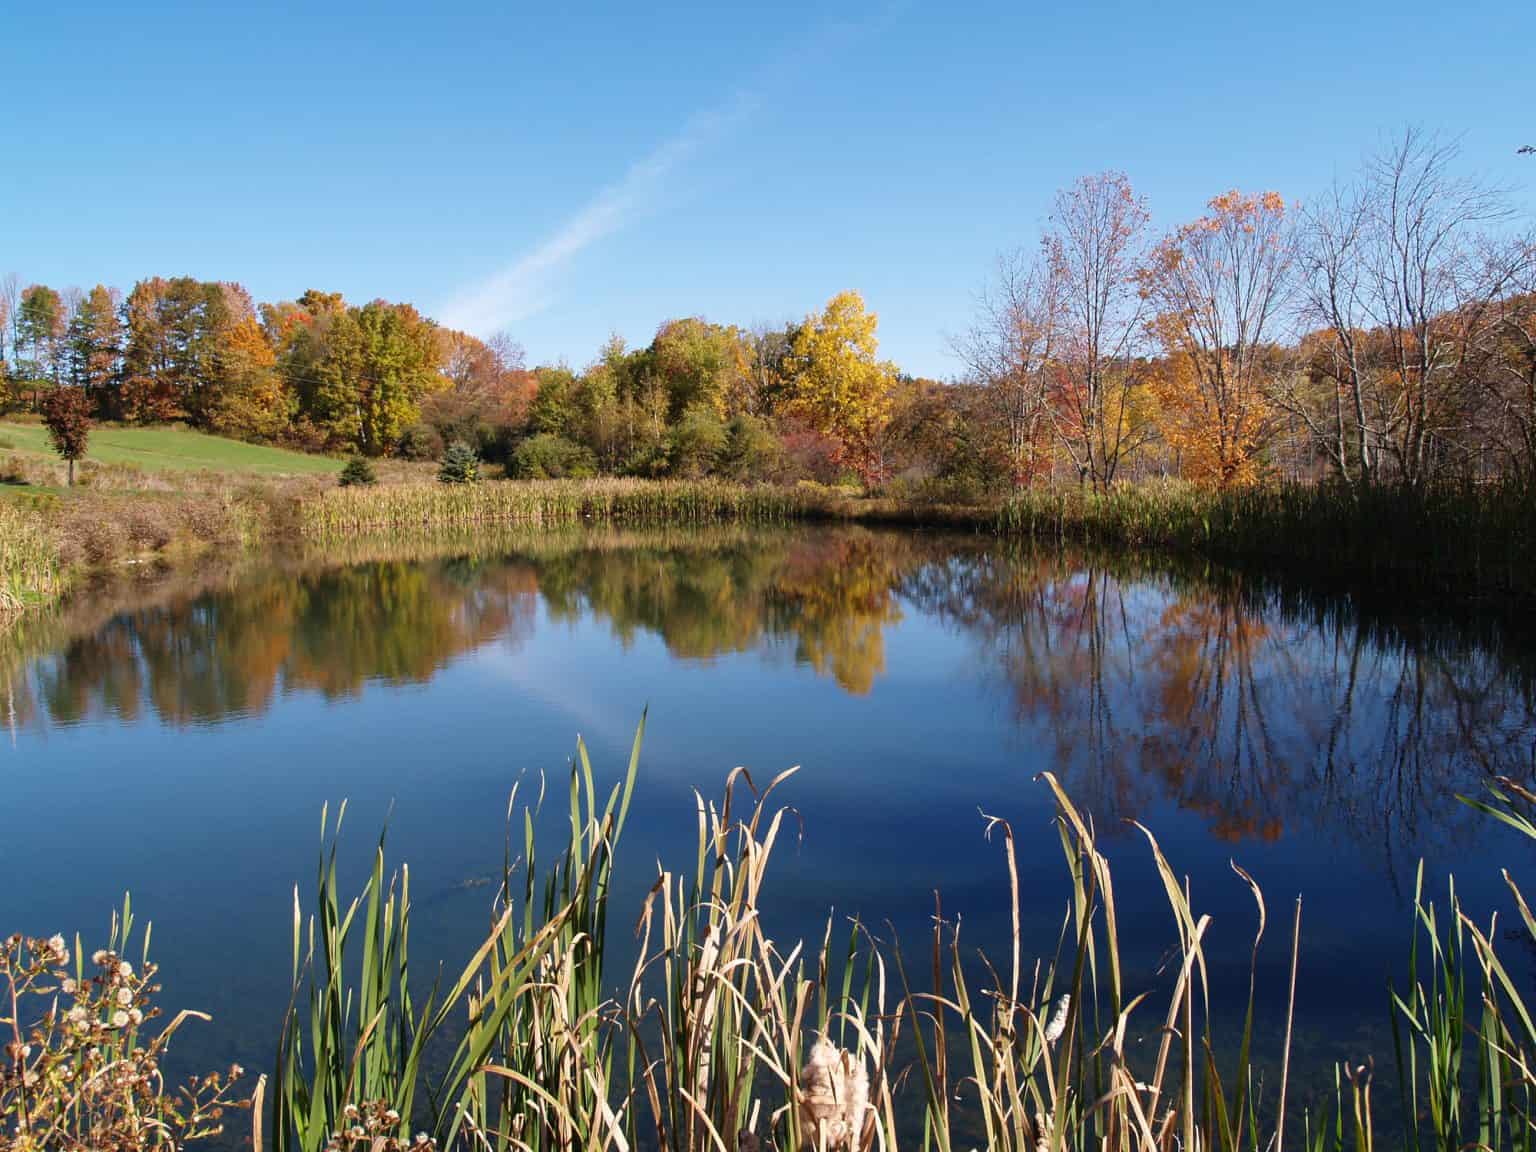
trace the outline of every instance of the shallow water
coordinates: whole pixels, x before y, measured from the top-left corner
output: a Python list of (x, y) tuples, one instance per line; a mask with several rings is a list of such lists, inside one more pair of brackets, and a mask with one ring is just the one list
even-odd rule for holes
[(182, 1059), (267, 1065), (288, 989), (293, 886), (310, 895), (322, 804), (349, 800), (342, 859), (358, 875), (387, 817), (391, 858), (409, 860), (417, 902), (413, 961), (463, 959), (476, 941), (503, 858), (507, 794), (517, 778), (561, 780), (579, 732), (605, 778), (621, 772), (641, 710), (650, 709), (639, 787), (621, 852), (616, 922), (627, 928), (658, 868), (692, 866), (695, 788), (712, 797), (736, 764), (762, 782), (792, 764), (802, 768), (777, 794), (797, 811), (796, 835), (775, 854), (767, 913), (778, 937), (819, 937), (827, 914), (858, 917), (921, 948), (939, 894), (969, 945), (1000, 950), (1008, 935), (1007, 884), (999, 842), (983, 837), (983, 813), (1008, 818), (1018, 838), (1027, 950), (1053, 952), (1069, 890), (1042, 770), (1055, 772), (1103, 833), (1113, 863), (1129, 983), (1151, 980), (1176, 936), (1136, 820), (1150, 829), (1214, 923), (1209, 947), (1218, 986), (1245, 987), (1256, 909), (1231, 860), (1263, 885), (1271, 921), (1260, 954), (1260, 1037), (1273, 1039), (1282, 1015), (1293, 900), (1304, 898), (1298, 1053), (1317, 1084), (1329, 1059), (1391, 1058), (1386, 985), (1406, 957), (1416, 865), (1437, 894), (1454, 868), (1463, 905), (1477, 918), (1510, 906), (1497, 869), (1530, 874), (1531, 848), (1457, 801), (1498, 773), (1529, 779), (1536, 767), (1536, 643), (1526, 626), (1455, 605), (1398, 605), (1385, 588), (1352, 597), (1149, 559), (1025, 554), (983, 539), (811, 529), (523, 537), (357, 554), (344, 563), (304, 559), (97, 594), (27, 628), (0, 657), (1, 930), (101, 937), (124, 890), (150, 920), (169, 1002), (215, 1014), (182, 1048)]

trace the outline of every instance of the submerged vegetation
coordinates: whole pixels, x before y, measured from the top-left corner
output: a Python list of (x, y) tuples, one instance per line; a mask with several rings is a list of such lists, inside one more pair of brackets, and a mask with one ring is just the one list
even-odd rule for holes
[[(758, 787), (743, 769), (731, 773), (719, 803), (698, 802), (698, 840), (683, 872), (664, 866), (639, 911), (634, 962), (621, 959), (611, 925), (635, 923), (635, 910), (609, 907), (641, 752), (638, 732), (626, 773), (604, 792), (580, 744), (567, 787), (510, 804), (509, 845), (482, 944), (429, 990), (412, 968), (410, 870), (390, 870), (381, 839), (363, 890), (349, 898), (337, 877), (340, 813), (323, 846), (311, 912), (294, 901), (292, 995), (272, 1073), (240, 1088), (254, 1104), (255, 1146), (302, 1152), (347, 1148), (528, 1149), (1059, 1149), (1374, 1149), (1378, 1110), (1393, 1107), (1369, 1056), (1340, 1069), (1331, 1099), (1300, 1092), (1293, 1077), (1291, 1044), (1303, 911), (1286, 918), (1289, 1009), (1278, 1050), (1263, 1050), (1253, 1023), (1259, 941), (1273, 929), (1260, 887), (1238, 868), (1253, 897), (1253, 963), (1245, 1001), (1223, 1004), (1206, 962), (1217, 929), (1147, 828), (1143, 862), (1159, 879), (1172, 926), (1166, 963), (1148, 979), (1122, 960), (1114, 879), (1093, 825), (1048, 773), (1066, 872), (1058, 940), (1023, 939), (1021, 883), (1010, 825), (982, 814), (977, 828), (997, 845), (1012, 904), (1005, 955), (973, 955), (940, 908), (922, 960), (868, 924), (828, 922), (821, 941), (777, 941), (768, 920), (769, 867), (787, 826), (776, 796), (793, 769)], [(140, 1035), (153, 969), (120, 960), (130, 923), (126, 911), (109, 948), (71, 974), (65, 939), (7, 941), (0, 973), (20, 992), (0, 1021), (15, 1037), (0, 1068), (0, 1119), (14, 1148), (157, 1147), (216, 1128), (234, 1091), (227, 1077), (195, 1081), (181, 1105), (160, 1086), (156, 1065), (184, 1013), (158, 1036)], [(1402, 1146), (1525, 1148), (1531, 1146), (1536, 1028), (1493, 924), (1477, 925), (1453, 902), (1447, 923), (1420, 891), (1408, 984), (1391, 997)], [(566, 847), (547, 859), (535, 830), (543, 803), (565, 794)], [(1525, 807), (1536, 797), (1507, 784), (1487, 810), (1535, 838)], [(1512, 880), (1513, 900), (1535, 942), (1536, 925)]]

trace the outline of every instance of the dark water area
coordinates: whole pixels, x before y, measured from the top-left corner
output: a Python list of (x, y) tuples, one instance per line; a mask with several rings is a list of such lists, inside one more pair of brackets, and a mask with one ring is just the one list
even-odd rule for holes
[[(1388, 981), (1406, 966), (1416, 869), (1441, 902), (1451, 872), (1469, 916), (1514, 913), (1499, 871), (1532, 878), (1531, 846), (1460, 802), (1500, 774), (1528, 781), (1536, 771), (1536, 639), (1530, 623), (1458, 603), (1402, 603), (1388, 586), (1341, 593), (1157, 559), (1029, 553), (983, 538), (825, 529), (529, 536), (284, 562), (98, 593), (28, 625), (0, 651), (0, 931), (82, 933), (87, 949), (100, 942), (124, 890), (149, 921), (169, 1003), (211, 1012), (216, 1022), (183, 1033), (181, 1060), (268, 1068), (288, 994), (294, 885), (310, 906), (322, 805), (348, 801), (341, 862), (358, 884), (387, 818), (390, 859), (411, 864), (414, 964), (463, 962), (483, 933), (505, 846), (508, 793), (517, 779), (560, 789), (579, 733), (604, 781), (619, 777), (641, 712), (650, 709), (639, 782), (620, 857), (614, 921), (624, 939), (660, 866), (693, 867), (696, 790), (712, 799), (738, 764), (760, 782), (798, 764), (776, 796), (795, 811), (770, 868), (765, 914), (776, 938), (820, 940), (827, 917), (856, 917), (922, 952), (940, 894), (967, 947), (1005, 952), (1010, 919), (1005, 859), (982, 814), (1008, 819), (1019, 851), (1025, 953), (1051, 956), (1070, 890), (1043, 771), (1053, 772), (1099, 831), (1114, 874), (1128, 988), (1158, 984), (1177, 933), (1139, 823), (1151, 831), (1212, 923), (1207, 948), (1215, 988), (1240, 1012), (1257, 913), (1237, 862), (1263, 886), (1270, 923), (1258, 956), (1260, 1058), (1279, 1055), (1295, 898), (1303, 899), (1296, 1053), (1304, 1090), (1329, 1082), (1329, 1062), (1371, 1056), (1389, 1077)], [(556, 800), (545, 843), (560, 835)]]

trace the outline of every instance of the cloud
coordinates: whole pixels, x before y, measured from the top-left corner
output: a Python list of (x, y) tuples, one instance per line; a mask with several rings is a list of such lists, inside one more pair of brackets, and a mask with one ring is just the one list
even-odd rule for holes
[(485, 336), (535, 314), (548, 305), (554, 282), (562, 269), (587, 248), (619, 231), (658, 199), (669, 175), (705, 145), (735, 125), (756, 107), (756, 96), (740, 92), (726, 103), (695, 116), (678, 132), (635, 163), (619, 179), (601, 190), (541, 243), (498, 272), (455, 293), (435, 311), (446, 326)]

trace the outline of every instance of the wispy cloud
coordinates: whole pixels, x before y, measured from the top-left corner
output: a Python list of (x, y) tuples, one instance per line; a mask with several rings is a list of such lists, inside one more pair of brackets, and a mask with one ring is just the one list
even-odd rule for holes
[(693, 117), (682, 129), (635, 163), (618, 180), (602, 189), (548, 237), (505, 268), (457, 292), (435, 311), (444, 324), (454, 328), (485, 336), (539, 312), (548, 304), (558, 273), (585, 249), (620, 230), (656, 202), (670, 174), (704, 146), (733, 127), (753, 110), (758, 98), (744, 91), (723, 104)]

